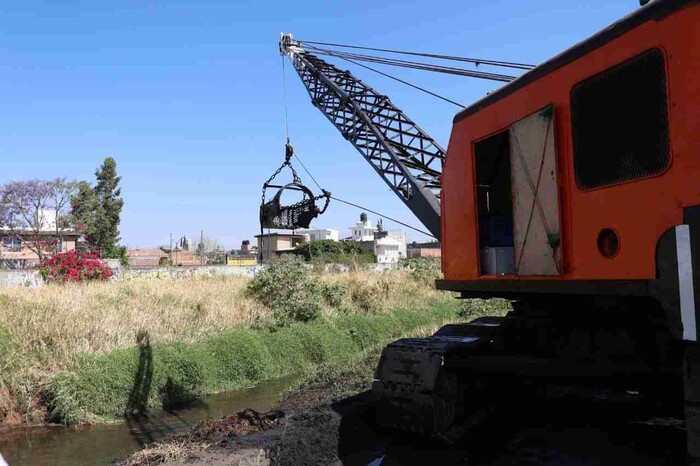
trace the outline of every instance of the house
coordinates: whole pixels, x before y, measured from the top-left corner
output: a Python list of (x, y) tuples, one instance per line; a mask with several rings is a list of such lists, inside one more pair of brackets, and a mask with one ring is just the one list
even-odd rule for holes
[(377, 259), (377, 263), (382, 264), (397, 263), (402, 258), (399, 251), (401, 247), (401, 243), (392, 237), (386, 236), (385, 237), (377, 238), (374, 244), (374, 252)]
[(441, 258), (441, 246), (439, 242), (432, 242), (418, 243), (414, 241), (414, 242), (408, 245), (407, 256), (409, 258), (422, 258), (426, 257), (435, 258)]
[(360, 220), (355, 226), (350, 228), (351, 232), (351, 240), (358, 242), (374, 241), (374, 235), (378, 228), (372, 226), (371, 220), (368, 220), (367, 214), (363, 212), (360, 216)]
[(267, 233), (269, 234), (256, 235), (258, 245), (258, 249), (261, 253), (263, 263), (269, 262), (271, 258), (277, 257), (280, 253), (293, 249), (297, 246), (306, 242), (306, 238), (303, 234), (289, 233)]
[(399, 230), (392, 230), (388, 231), (383, 228), (383, 223), (380, 219), (375, 233), (374, 248), (374, 252), (377, 259), (377, 263), (384, 264), (389, 264), (396, 263), (407, 257), (407, 243), (405, 233)]
[(77, 230), (70, 228), (63, 228), (57, 227), (55, 211), (44, 210), (39, 212), (35, 221), (36, 229), (13, 230), (7, 227), (0, 227), (0, 260), (20, 261), (32, 263), (38, 262), (40, 257), (37, 251), (41, 252), (43, 256), (49, 256), (55, 253), (74, 250), (81, 235)]
[(250, 246), (250, 240), (243, 240), (242, 244), (240, 249), (230, 251), (226, 256), (226, 264), (229, 266), (255, 266), (258, 262), (258, 248), (255, 246)]
[(306, 230), (298, 232), (306, 237), (306, 242), (311, 242), (325, 240), (339, 241), (339, 231), (335, 229), (327, 228), (322, 229)]
[(38, 232), (25, 230), (12, 232), (8, 229), (0, 228), (0, 258), (4, 260), (14, 260), (35, 261), (39, 261), (39, 256), (36, 251), (38, 248), (44, 255), (49, 256), (57, 252), (66, 252), (76, 249), (76, 244), (81, 235), (77, 232), (73, 230), (61, 230), (58, 238), (55, 231), (40, 231)]
[(373, 252), (377, 259), (377, 263), (387, 264), (396, 263), (400, 260), (407, 257), (406, 234), (399, 230), (385, 230), (381, 218), (375, 228), (365, 213), (360, 214), (360, 221), (355, 226), (350, 228), (351, 236), (348, 240), (356, 242), (363, 248)]
[(178, 248), (174, 248), (174, 250), (170, 252), (170, 258), (172, 265), (177, 266), (197, 266), (202, 264), (202, 260), (201, 256), (196, 255), (191, 251)]
[(150, 248), (148, 249), (127, 249), (127, 255), (129, 266), (137, 268), (144, 268), (157, 267), (169, 261), (169, 254), (159, 248)]

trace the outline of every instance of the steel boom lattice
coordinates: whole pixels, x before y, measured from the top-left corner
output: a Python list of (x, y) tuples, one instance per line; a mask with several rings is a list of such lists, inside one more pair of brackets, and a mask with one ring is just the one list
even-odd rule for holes
[(440, 203), (441, 175), (446, 153), (441, 146), (420, 128), (399, 109), (393, 105), (388, 97), (377, 92), (347, 71), (343, 71), (301, 48), (287, 33), (280, 39), (280, 52), (289, 58), (310, 95), (312, 102), (355, 147), (428, 230), (439, 240), (441, 231), (440, 218)]

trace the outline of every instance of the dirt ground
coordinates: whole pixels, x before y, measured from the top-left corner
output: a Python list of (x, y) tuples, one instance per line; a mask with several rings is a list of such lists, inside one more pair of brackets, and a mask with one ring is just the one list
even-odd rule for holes
[[(236, 427), (228, 434), (224, 433), (230, 422), (211, 430), (212, 436), (204, 438), (212, 445), (206, 450), (188, 453), (185, 464), (203, 466), (235, 465), (246, 466), (273, 465), (341, 465), (464, 464), (481, 466), (548, 465), (573, 466), (596, 465), (675, 466), (684, 464), (685, 436), (683, 422), (673, 418), (640, 418), (632, 406), (610, 406), (585, 403), (560, 405), (559, 409), (538, 413), (529, 407), (507, 414), (501, 413), (455, 444), (451, 445), (378, 429), (373, 422), (373, 402), (371, 394), (363, 393), (341, 402), (287, 415), (272, 422), (274, 426), (264, 431), (255, 426), (247, 436)], [(170, 465), (183, 464), (182, 459), (166, 463)]]

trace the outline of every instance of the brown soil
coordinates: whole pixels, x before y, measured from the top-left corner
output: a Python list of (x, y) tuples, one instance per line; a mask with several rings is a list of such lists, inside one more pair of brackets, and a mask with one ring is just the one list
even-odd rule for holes
[[(331, 405), (339, 396), (335, 389), (327, 387), (323, 388), (324, 382), (309, 382), (302, 388), (288, 392), (280, 404), (280, 410), (262, 413), (252, 410), (247, 410), (219, 419), (202, 421), (187, 434), (169, 438), (159, 444), (132, 455), (125, 464), (129, 466), (181, 465), (198, 466), (238, 465), (242, 466), (293, 465), (327, 465), (339, 460), (341, 424), (344, 420), (344, 412)], [(354, 403), (356, 414), (362, 411), (355, 408), (364, 402)], [(351, 400), (342, 405), (354, 405)]]
[(260, 413), (252, 409), (248, 409), (223, 418), (218, 420), (205, 420), (196, 425), (188, 436), (191, 440), (203, 442), (219, 445), (227, 443), (232, 438), (283, 426), (285, 419), (285, 413), (281, 411), (271, 411), (267, 413)]
[(8, 388), (4, 385), (0, 385), (0, 426), (5, 427), (9, 427), (18, 425), (22, 423), (22, 417), (19, 411), (16, 400), (11, 394)]

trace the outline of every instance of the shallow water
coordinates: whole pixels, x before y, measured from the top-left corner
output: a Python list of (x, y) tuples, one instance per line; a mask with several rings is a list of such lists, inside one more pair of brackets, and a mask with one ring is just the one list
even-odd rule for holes
[(184, 409), (168, 412), (154, 412), (147, 415), (113, 424), (81, 427), (76, 428), (56, 426), (22, 427), (0, 432), (0, 452), (10, 466), (29, 465), (54, 465), (58, 466), (103, 465), (122, 459), (146, 445), (171, 434), (181, 433), (202, 420), (210, 418), (218, 418), (248, 408), (263, 411), (269, 410), (277, 405), (280, 394), (297, 379), (293, 376), (264, 383), (253, 388), (210, 396)]

